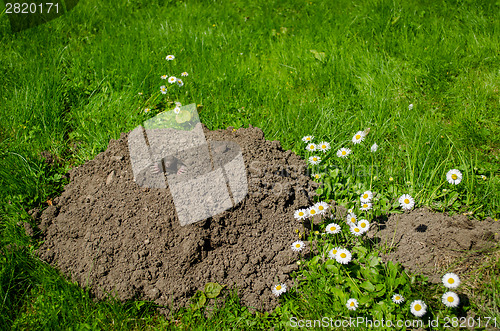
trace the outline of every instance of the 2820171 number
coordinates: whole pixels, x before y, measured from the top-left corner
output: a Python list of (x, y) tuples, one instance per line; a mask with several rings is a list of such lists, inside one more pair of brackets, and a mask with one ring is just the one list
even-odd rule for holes
[(52, 11), (59, 13), (58, 3), (6, 3), (6, 14), (32, 14), (39, 13), (39, 14), (46, 13), (50, 13), (52, 9)]

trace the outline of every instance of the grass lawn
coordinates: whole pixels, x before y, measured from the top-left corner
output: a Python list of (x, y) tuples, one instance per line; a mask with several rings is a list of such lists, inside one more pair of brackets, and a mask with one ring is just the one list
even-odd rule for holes
[[(314, 134), (316, 141), (329, 141), (333, 152), (348, 145), (356, 132), (370, 127), (369, 141), (378, 143), (377, 153), (359, 151), (346, 160), (334, 157), (314, 169), (325, 172), (321, 199), (351, 206), (365, 188), (374, 190), (387, 200), (387, 207), (372, 211), (373, 218), (391, 212), (400, 194), (409, 193), (418, 205), (452, 213), (466, 213), (477, 219), (500, 218), (500, 2), (490, 1), (296, 1), (172, 1), (152, 0), (107, 1), (81, 0), (73, 10), (45, 24), (12, 34), (4, 5), (0, 11), (0, 155), (0, 329), (135, 329), (156, 328), (209, 329), (230, 328), (285, 328), (290, 318), (317, 319), (326, 316), (339, 319), (353, 316), (416, 319), (407, 308), (403, 309), (389, 300), (396, 289), (408, 299), (419, 295), (426, 300), (431, 317), (456, 316), (469, 309), (479, 316), (495, 317), (500, 325), (500, 259), (494, 253), (482, 268), (473, 287), (468, 288), (470, 302), (458, 309), (445, 308), (440, 301), (441, 288), (431, 285), (418, 275), (408, 275), (397, 265), (378, 263), (377, 251), (361, 240), (355, 247), (358, 258), (349, 269), (339, 269), (337, 264), (319, 263), (319, 257), (305, 262), (296, 279), (306, 279), (282, 297), (281, 305), (271, 314), (255, 313), (240, 305), (235, 295), (222, 307), (216, 308), (208, 319), (203, 309), (178, 311), (169, 321), (154, 312), (154, 305), (140, 301), (123, 304), (112, 300), (93, 302), (87, 291), (68, 281), (31, 252), (40, 244), (26, 236), (18, 221), (32, 222), (28, 210), (47, 207), (47, 201), (57, 196), (67, 182), (64, 173), (105, 150), (110, 139), (114, 139), (162, 111), (174, 108), (173, 102), (197, 103), (201, 121), (211, 129), (252, 125), (262, 128), (268, 140), (281, 140), (282, 146), (308, 158), (301, 137)], [(349, 312), (345, 306), (345, 290), (361, 287), (365, 294), (357, 311)], [(160, 75), (178, 75), (187, 71), (183, 87), (168, 84)], [(456, 168), (464, 175), (461, 184), (449, 185), (445, 173)], [(45, 163), (40, 153), (53, 155), (53, 165)], [(320, 242), (325, 250), (331, 249), (334, 242)], [(167, 94), (160, 93), (160, 85), (167, 85)], [(169, 54), (175, 55), (173, 62), (164, 59)], [(341, 171), (327, 173), (333, 165)], [(364, 274), (365, 266), (373, 275)]]

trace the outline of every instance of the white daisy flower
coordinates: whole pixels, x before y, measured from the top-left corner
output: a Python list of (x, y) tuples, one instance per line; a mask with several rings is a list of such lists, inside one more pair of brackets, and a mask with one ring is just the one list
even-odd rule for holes
[(177, 82), (176, 80), (178, 86), (181, 87), (184, 85), (183, 81), (182, 80), (177, 78)]
[(353, 209), (351, 208), (349, 209), (348, 210), (348, 214), (349, 214), (353, 213)]
[(146, 113), (150, 112), (152, 110), (149, 108), (145, 108), (144, 111)]
[(171, 84), (175, 83), (177, 80), (177, 78), (173, 76), (172, 76), (168, 78), (168, 82)]
[(336, 259), (336, 256), (338, 252), (341, 248), (337, 247), (336, 247), (332, 249), (331, 249), (328, 254), (330, 259)]
[(339, 249), (336, 254), (335, 258), (337, 262), (342, 264), (346, 264), (350, 262), (352, 257), (351, 253), (346, 249)]
[(411, 210), (414, 206), (415, 202), (413, 198), (408, 194), (404, 194), (399, 198), (399, 202), (402, 209), (407, 210)]
[(176, 100), (175, 104), (177, 107), (181, 107), (182, 106), (181, 102), (177, 101)]
[(371, 149), (370, 147), (371, 152), (376, 152), (378, 148), (378, 146), (375, 142), (371, 147)]
[(392, 300), (393, 302), (398, 304), (402, 303), (405, 299), (404, 297), (397, 293), (392, 296)]
[(138, 92), (138, 95), (142, 96), (144, 94), (142, 92)]
[(302, 139), (303, 142), (309, 142), (313, 140), (314, 138), (314, 136), (304, 136)]
[(175, 59), (175, 56), (173, 55), (167, 55), (166, 58), (166, 60), (170, 61)]
[(353, 136), (352, 141), (354, 144), (358, 144), (362, 142), (363, 141), (365, 137), (365, 133), (363, 131), (359, 131)]
[(312, 176), (316, 179), (321, 179), (322, 175), (320, 174), (313, 174)]
[(487, 180), (487, 177), (485, 175), (481, 175), (481, 177), (483, 180)]
[(313, 143), (311, 143), (307, 145), (306, 150), (311, 151), (315, 151), (317, 148), (317, 146)]
[(302, 220), (308, 217), (307, 210), (305, 209), (298, 209), (300, 210), (296, 210), (294, 214), (294, 218), (298, 220)]
[(162, 79), (164, 80), (167, 79), (168, 76), (166, 75), (162, 75), (161, 78)]
[(282, 294), (286, 292), (286, 284), (278, 284), (273, 287), (272, 292), (274, 295), (278, 297)]
[(445, 287), (453, 289), (458, 287), (460, 284), (460, 280), (458, 276), (456, 274), (452, 273), (448, 273), (443, 276), (442, 281)]
[(421, 317), (426, 314), (427, 305), (422, 301), (420, 300), (416, 300), (412, 302), (410, 306), (412, 314), (418, 317)]
[(357, 223), (357, 218), (355, 214), (353, 213), (349, 213), (347, 216), (346, 220), (347, 224), (349, 224), (351, 226), (355, 226)]
[(331, 148), (329, 143), (324, 141), (322, 142), (320, 142), (317, 146), (318, 149), (324, 152), (328, 151)]
[(456, 293), (452, 292), (447, 292), (443, 294), (442, 299), (442, 303), (448, 307), (456, 307), (458, 306), (460, 301), (458, 296)]
[(361, 203), (361, 205), (360, 210), (365, 211), (371, 210), (372, 208), (372, 203), (368, 202), (363, 202), (365, 203)]
[(305, 245), (303, 241), (298, 240), (293, 243), (292, 244), (291, 249), (296, 252), (300, 252), (304, 247), (304, 245)]
[(451, 184), (458, 185), (461, 181), (463, 177), (461, 172), (460, 171), (456, 169), (451, 169), (453, 170), (448, 171), (446, 175), (447, 181)]
[(409, 110), (411, 111), (413, 109), (414, 105), (412, 104), (411, 103), (408, 107)]
[(352, 151), (348, 148), (342, 148), (338, 150), (336, 154), (337, 154), (338, 157), (346, 158), (351, 152)]
[(321, 158), (318, 156), (310, 156), (308, 160), (310, 164), (315, 165), (319, 164), (321, 162)]
[(351, 298), (347, 301), (346, 306), (348, 310), (356, 310), (358, 306), (358, 301), (356, 299), (352, 298)]
[(350, 227), (350, 229), (351, 233), (355, 236), (359, 236), (363, 234), (365, 232), (358, 226), (354, 226)]
[(166, 85), (165, 87), (164, 85), (160, 87), (161, 92), (162, 94), (166, 94), (167, 92), (167, 90)]
[(188, 73), (186, 72), (182, 72), (181, 75), (183, 77), (187, 77), (188, 75)]
[(371, 201), (373, 198), (373, 194), (370, 190), (366, 191), (361, 195), (360, 200), (362, 202), (371, 202)]
[(327, 210), (329, 206), (326, 202), (320, 201), (322, 202), (318, 202), (314, 205), (317, 209), (318, 211), (318, 214), (322, 214), (326, 213), (326, 209)]
[(175, 107), (173, 110), (175, 114), (179, 114), (180, 112), (180, 107)]
[(369, 230), (370, 224), (366, 219), (362, 219), (358, 222), (357, 226), (364, 232), (367, 232)]
[(307, 211), (308, 215), (311, 216), (311, 217), (319, 214), (319, 212), (318, 208), (314, 205), (315, 206), (311, 206)]
[(326, 226), (325, 231), (330, 234), (336, 234), (340, 232), (341, 231), (341, 227), (337, 224), (335, 223), (331, 223)]

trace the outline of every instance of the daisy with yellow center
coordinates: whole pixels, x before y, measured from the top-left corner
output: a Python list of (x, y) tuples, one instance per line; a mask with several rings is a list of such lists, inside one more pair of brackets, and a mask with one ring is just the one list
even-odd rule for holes
[(346, 306), (348, 310), (356, 310), (358, 306), (358, 301), (356, 299), (352, 298), (351, 298), (347, 301)]
[(175, 104), (177, 107), (181, 107), (182, 106), (181, 102), (177, 101), (176, 100)]
[(353, 213), (353, 209), (351, 208), (349, 209), (348, 210), (349, 215), (350, 214)]
[(278, 297), (282, 294), (286, 292), (286, 284), (278, 284), (273, 287), (272, 292), (274, 295)]
[(160, 87), (161, 92), (162, 94), (166, 94), (167, 92), (167, 90), (166, 85), (165, 87), (164, 85)]
[(458, 276), (456, 274), (452, 273), (448, 273), (443, 276), (442, 281), (444, 286), (451, 289), (457, 288), (460, 284), (460, 280)]
[(364, 211), (368, 211), (368, 210), (372, 209), (372, 203), (368, 202), (366, 202), (361, 204), (360, 210)]
[(348, 225), (349, 224), (351, 226), (355, 226), (357, 223), (357, 218), (355, 214), (354, 213), (350, 213), (348, 214), (346, 220)]
[(175, 114), (179, 114), (180, 112), (180, 107), (175, 107), (173, 111), (174, 111)]
[(355, 236), (359, 236), (363, 234), (364, 231), (358, 226), (354, 226), (350, 227), (350, 229), (351, 233)]
[(328, 254), (330, 259), (336, 259), (336, 256), (338, 252), (341, 248), (337, 247), (336, 247), (332, 249), (331, 249)]
[(166, 60), (170, 61), (175, 59), (174, 55), (167, 55), (166, 58)]
[(313, 177), (316, 179), (321, 179), (322, 175), (320, 174), (313, 174)]
[(296, 252), (300, 252), (304, 247), (304, 242), (299, 240), (300, 241), (294, 241), (296, 242), (292, 243), (291, 249)]
[(339, 249), (336, 254), (335, 258), (337, 262), (342, 264), (346, 264), (350, 262), (352, 257), (351, 253), (346, 249)]
[(302, 220), (306, 218), (307, 218), (308, 214), (306, 209), (298, 209), (300, 210), (296, 210), (294, 214), (294, 218), (298, 220)]
[(414, 315), (418, 317), (421, 317), (426, 314), (427, 305), (421, 300), (416, 300), (412, 302), (410, 306), (411, 312)]
[(392, 182), (394, 180), (393, 177), (389, 177), (389, 181)]
[(481, 177), (483, 180), (487, 180), (487, 177), (485, 175), (481, 175)]
[(318, 214), (322, 214), (326, 213), (327, 210), (329, 206), (326, 202), (320, 201), (322, 202), (317, 202), (314, 206), (317, 208), (318, 212)]
[(314, 136), (304, 136), (302, 139), (302, 141), (307, 142), (313, 141), (311, 140), (314, 139)]
[(373, 194), (370, 190), (366, 191), (361, 195), (360, 200), (362, 202), (371, 202), (372, 198), (373, 198)]
[(306, 150), (311, 151), (315, 151), (317, 148), (317, 146), (313, 143), (311, 143), (307, 145)]
[(321, 158), (318, 156), (310, 156), (308, 160), (310, 164), (315, 165), (319, 164), (321, 162)]
[(168, 82), (171, 84), (175, 83), (177, 80), (177, 78), (173, 76), (172, 76), (168, 78)]
[(398, 304), (402, 303), (405, 299), (404, 297), (399, 294), (398, 295), (397, 293), (392, 296), (392, 301), (397, 304)]
[(147, 108), (143, 110), (145, 111), (143, 112), (147, 113), (151, 111), (151, 109), (149, 108)]
[(369, 229), (370, 223), (365, 219), (363, 219), (359, 221), (357, 226), (361, 229), (363, 233), (368, 231)]
[(312, 217), (319, 214), (319, 211), (317, 207), (315, 206), (311, 206), (308, 210), (308, 215)]
[(326, 230), (327, 233), (332, 234), (336, 234), (340, 232), (341, 231), (341, 227), (337, 224), (335, 223), (331, 223), (327, 225), (325, 230)]
[(327, 142), (323, 142), (325, 141), (321, 142), (317, 145), (317, 147), (318, 149), (324, 152), (328, 151), (330, 148), (330, 144)]
[(181, 74), (182, 77), (187, 77), (188, 75), (188, 73), (186, 72), (184, 72), (182, 73)]
[(399, 203), (402, 209), (406, 210), (410, 210), (414, 208), (415, 203), (414, 199), (408, 194), (403, 194), (399, 199)]
[(351, 152), (352, 151), (348, 148), (342, 148), (337, 151), (337, 156), (342, 158), (346, 158)]
[(363, 131), (359, 131), (353, 136), (352, 141), (354, 144), (358, 144), (362, 142), (363, 141), (365, 137), (365, 133)]
[(458, 306), (460, 301), (458, 296), (456, 293), (452, 292), (447, 292), (443, 294), (442, 299), (442, 303), (448, 307), (452, 307), (453, 308)]
[(446, 175), (447, 181), (451, 184), (457, 185), (461, 182), (462, 178), (462, 174), (459, 170), (455, 169), (451, 169), (453, 170), (448, 171)]
[(168, 76), (167, 75), (163, 75), (162, 74), (161, 79), (167, 79)]
[(180, 87), (182, 87), (184, 84), (182, 80), (177, 78), (176, 81), (177, 85)]

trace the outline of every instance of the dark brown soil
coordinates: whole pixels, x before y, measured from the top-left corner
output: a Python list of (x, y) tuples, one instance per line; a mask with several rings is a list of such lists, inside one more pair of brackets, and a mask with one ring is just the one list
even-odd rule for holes
[(82, 286), (89, 286), (97, 299), (105, 297), (107, 292), (114, 292), (120, 300), (139, 298), (174, 308), (186, 305), (197, 290), (203, 290), (206, 283), (215, 282), (238, 289), (242, 304), (269, 311), (279, 303), (270, 290), (276, 283), (290, 281), (289, 273), (297, 269), (297, 254), (289, 248), (296, 237), (294, 230), (302, 226), (293, 218), (294, 210), (312, 205), (316, 185), (306, 174), (306, 163), (290, 151), (283, 151), (277, 141), (266, 141), (260, 129), (251, 127), (247, 129), (210, 131), (204, 129), (207, 141), (234, 141), (241, 147), (248, 177), (248, 196), (237, 206), (214, 217), (182, 227), (177, 218), (170, 190), (141, 188), (134, 182), (128, 151), (127, 134), (123, 134), (119, 140), (111, 140), (108, 149), (83, 165), (72, 170), (70, 182), (61, 196), (53, 200), (53, 204), (41, 214), (41, 226), (45, 241), (38, 251), (41, 258), (56, 266)]
[(431, 282), (439, 283), (445, 272), (453, 272), (460, 275), (471, 271), (470, 266), (475, 264), (484, 254), (498, 248), (500, 228), (500, 222), (495, 222), (491, 218), (482, 221), (470, 220), (467, 216), (461, 215), (448, 216), (442, 213), (435, 213), (425, 208), (421, 208), (401, 214), (392, 214), (384, 224), (371, 227), (368, 236), (381, 239), (379, 245), (387, 250), (387, 254), (383, 255), (383, 259), (401, 263), (410, 272), (428, 276)]

